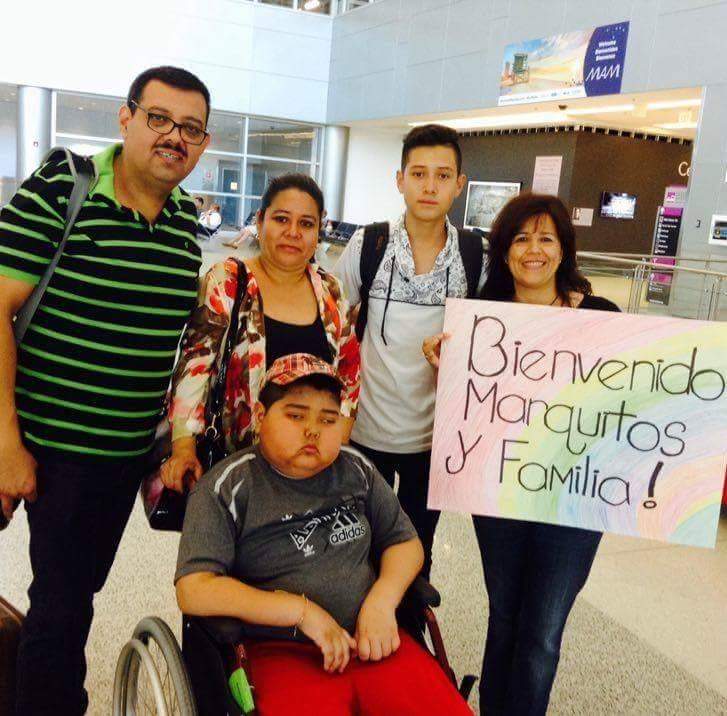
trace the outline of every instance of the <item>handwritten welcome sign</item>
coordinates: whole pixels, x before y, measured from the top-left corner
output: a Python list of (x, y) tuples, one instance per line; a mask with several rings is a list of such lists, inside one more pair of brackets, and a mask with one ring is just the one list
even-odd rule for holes
[(727, 449), (727, 326), (717, 323), (485, 301), (447, 300), (445, 331), (452, 335), (443, 347), (438, 383), (429, 500), (430, 508), (574, 526), (705, 547), (715, 544)]

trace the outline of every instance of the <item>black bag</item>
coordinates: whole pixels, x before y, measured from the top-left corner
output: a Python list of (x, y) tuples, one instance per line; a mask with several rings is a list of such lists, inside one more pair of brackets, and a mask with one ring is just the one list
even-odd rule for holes
[[(372, 223), (365, 226), (360, 261), (360, 270), (361, 280), (359, 308), (355, 328), (357, 339), (362, 342), (367, 322), (368, 312), (369, 293), (379, 267), (383, 259), (390, 236), (389, 222)], [(458, 244), (465, 271), (467, 284), (467, 298), (475, 298), (484, 260), (484, 252), (481, 236), (470, 230), (458, 229)]]
[[(197, 438), (196, 452), (205, 473), (228, 455), (222, 425), (222, 416), (229, 363), (236, 342), (241, 304), (247, 288), (247, 274), (244, 264), (238, 260), (238, 281), (223, 353), (220, 361), (218, 374), (209, 392), (205, 412), (206, 431)], [(166, 414), (159, 425), (155, 442), (149, 457), (150, 472), (144, 479), (140, 489), (147, 518), (152, 529), (167, 531), (181, 531), (185, 513), (187, 496), (165, 487), (161, 480), (161, 466), (170, 457), (172, 450), (171, 432)]]

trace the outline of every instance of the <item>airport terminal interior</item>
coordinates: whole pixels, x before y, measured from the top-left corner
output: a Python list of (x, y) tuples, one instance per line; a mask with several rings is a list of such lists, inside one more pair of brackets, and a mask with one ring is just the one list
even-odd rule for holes
[[(6, 205), (49, 147), (58, 145), (89, 156), (119, 141), (118, 113), (130, 80), (147, 65), (172, 64), (190, 69), (211, 87), (210, 146), (182, 186), (207, 208), (219, 204), (222, 223), (201, 240), (204, 271), (233, 252), (241, 259), (256, 254), (256, 240), (247, 238), (236, 250), (225, 244), (254, 222), (267, 181), (288, 172), (304, 172), (322, 184), (328, 212), (315, 258), (325, 269), (332, 269), (356, 228), (373, 221), (395, 220), (404, 209), (395, 181), (404, 134), (418, 125), (435, 122), (454, 128), (459, 134), (467, 182), (448, 215), (454, 224), (478, 232), (485, 244), (495, 216), (509, 198), (528, 190), (556, 194), (568, 205), (576, 232), (579, 265), (598, 295), (612, 300), (625, 313), (708, 322), (727, 321), (727, 64), (720, 61), (727, 20), (725, 0), (545, 0), (214, 0), (160, 0), (151, 8), (136, 0), (123, 10), (112, 39), (99, 3), (81, 0), (75, 14), (89, 41), (52, 66), (19, 50), (21, 38), (10, 39), (0, 55), (0, 206)], [(721, 486), (714, 549), (611, 533), (604, 536), (591, 573), (569, 619), (548, 714), (727, 715), (727, 505)], [(180, 637), (181, 619), (172, 585), (179, 535), (151, 531), (138, 500), (106, 587), (95, 599), (95, 616), (88, 646), (89, 715), (110, 713), (116, 657), (138, 621), (147, 614), (162, 617)], [(488, 615), (488, 600), (470, 515), (445, 511), (436, 534), (432, 582), (443, 598), (437, 616), (456, 676), (479, 675)], [(616, 84), (587, 96), (582, 82), (556, 88), (563, 65), (576, 76), (577, 39), (611, 26), (627, 27)], [(30, 572), (26, 515), (22, 508), (0, 536), (0, 594), (22, 611), (27, 610)], [(70, 21), (54, 6), (36, 40), (58, 50)], [(19, 27), (47, 8), (38, 0), (11, 7), (8, 27)], [(154, 40), (153, 25), (164, 19), (166, 46)], [(477, 687), (468, 702), (478, 714)], [(88, 67), (89, 52), (103, 57)]]

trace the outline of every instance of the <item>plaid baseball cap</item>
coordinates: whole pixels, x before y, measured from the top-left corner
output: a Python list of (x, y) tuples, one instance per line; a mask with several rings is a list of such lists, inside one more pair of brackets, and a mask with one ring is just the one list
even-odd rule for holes
[(270, 383), (282, 386), (287, 385), (301, 378), (315, 374), (329, 376), (342, 385), (341, 380), (332, 365), (315, 356), (304, 353), (297, 353), (281, 357), (274, 361), (264, 378), (261, 388)]

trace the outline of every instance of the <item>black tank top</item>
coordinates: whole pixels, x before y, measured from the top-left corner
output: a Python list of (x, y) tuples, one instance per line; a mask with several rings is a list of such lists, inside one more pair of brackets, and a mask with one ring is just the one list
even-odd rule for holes
[(266, 369), (268, 369), (277, 358), (296, 353), (309, 353), (329, 363), (333, 362), (326, 334), (320, 314), (318, 314), (315, 321), (308, 325), (299, 325), (278, 321), (267, 316), (264, 317), (266, 340)]

